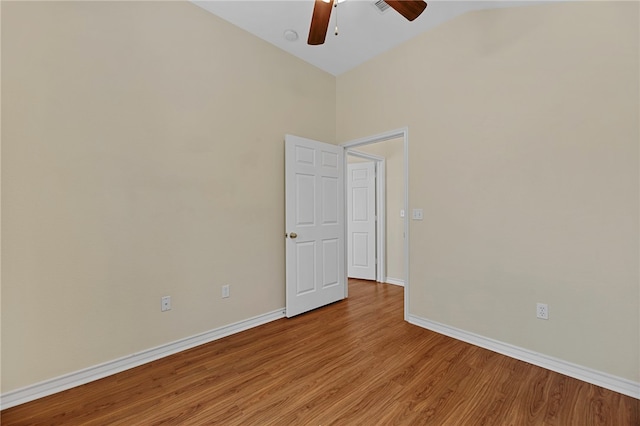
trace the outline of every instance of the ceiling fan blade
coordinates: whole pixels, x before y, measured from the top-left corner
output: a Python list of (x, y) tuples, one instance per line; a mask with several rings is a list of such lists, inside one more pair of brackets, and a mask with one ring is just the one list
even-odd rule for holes
[(327, 3), (322, 0), (315, 0), (315, 3), (310, 28), (308, 39), (308, 45), (319, 45), (324, 43), (329, 23), (331, 13), (333, 6), (333, 1)]
[(384, 0), (390, 7), (394, 9), (408, 20), (411, 21), (415, 20), (427, 7), (427, 3), (422, 0)]

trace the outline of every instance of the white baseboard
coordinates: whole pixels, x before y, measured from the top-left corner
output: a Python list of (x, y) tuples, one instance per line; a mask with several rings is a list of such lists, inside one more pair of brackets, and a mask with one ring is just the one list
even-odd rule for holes
[[(255, 327), (285, 317), (283, 308), (268, 313), (150, 349), (35, 384), (0, 395), (0, 410), (8, 408), (94, 381), (191, 348)], [(599, 386), (636, 398), (640, 399), (640, 383), (635, 382), (558, 359), (452, 327), (412, 315), (408, 315), (406, 320), (410, 323), (489, 350), (517, 359)]]
[(280, 309), (202, 333), (130, 355), (38, 383), (0, 395), (0, 409), (5, 409), (97, 380), (147, 363), (242, 331), (285, 317), (284, 309)]
[(390, 284), (404, 287), (405, 283), (404, 280), (394, 278), (390, 277), (387, 277), (385, 282), (388, 284)]
[(436, 332), (495, 352), (575, 378), (625, 395), (640, 399), (640, 383), (635, 382), (552, 357), (512, 345), (459, 329), (412, 315), (408, 315), (406, 320), (410, 323)]

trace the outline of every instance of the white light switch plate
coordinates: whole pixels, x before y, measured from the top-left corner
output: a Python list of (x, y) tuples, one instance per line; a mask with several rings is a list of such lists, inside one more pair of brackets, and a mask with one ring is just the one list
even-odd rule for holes
[(423, 209), (413, 209), (412, 214), (412, 219), (415, 220), (423, 220)]

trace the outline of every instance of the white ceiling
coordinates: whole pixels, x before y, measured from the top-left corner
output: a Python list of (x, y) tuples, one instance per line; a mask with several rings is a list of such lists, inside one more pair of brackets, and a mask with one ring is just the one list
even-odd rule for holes
[[(447, 20), (473, 10), (503, 7), (509, 7), (537, 3), (520, 1), (428, 1), (428, 7), (415, 21), (409, 22), (391, 8), (382, 13), (374, 6), (375, 0), (348, 0), (339, 4), (332, 12), (330, 24), (325, 44), (317, 46), (309, 46), (306, 42), (315, 0), (191, 0), (197, 5), (227, 21), (308, 62), (334, 75), (339, 75), (374, 57)], [(300, 38), (294, 42), (284, 39), (284, 32), (290, 29), (296, 31)], [(339, 36), (334, 35), (336, 14), (339, 22)]]

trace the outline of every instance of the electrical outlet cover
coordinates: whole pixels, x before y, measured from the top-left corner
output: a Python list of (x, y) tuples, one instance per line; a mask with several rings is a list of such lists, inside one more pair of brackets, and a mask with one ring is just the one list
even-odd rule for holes
[(170, 310), (171, 310), (171, 297), (169, 296), (165, 296), (161, 298), (161, 311), (164, 312)]
[(549, 312), (548, 309), (548, 305), (543, 303), (537, 303), (536, 308), (536, 314), (537, 318), (541, 319), (548, 320), (548, 316)]

